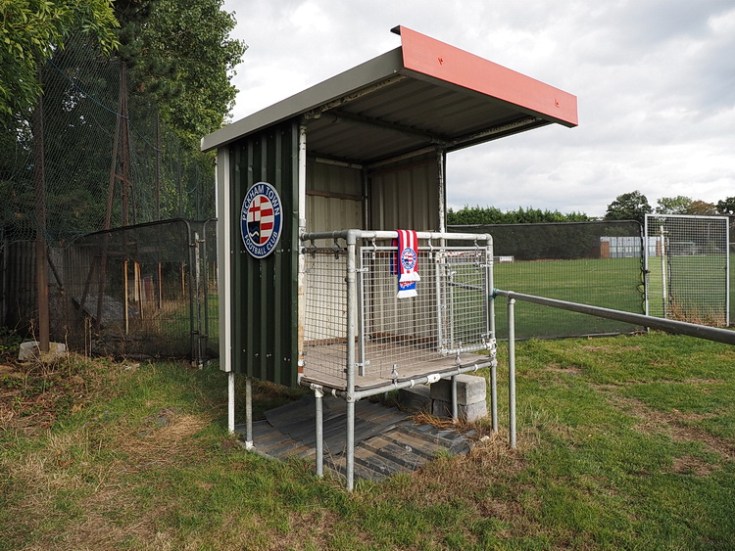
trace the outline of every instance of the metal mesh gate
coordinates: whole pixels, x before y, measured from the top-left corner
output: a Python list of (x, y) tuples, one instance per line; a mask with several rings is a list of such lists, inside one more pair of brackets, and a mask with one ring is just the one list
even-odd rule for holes
[(216, 258), (212, 250), (215, 238), (213, 221), (201, 222), (171, 220), (90, 234), (75, 240), (63, 249), (53, 249), (50, 257), (54, 275), (50, 289), (52, 337), (67, 343), (71, 349), (93, 355), (174, 357), (189, 357), (193, 363), (200, 364), (216, 353), (218, 336), (217, 317)]
[(646, 297), (646, 313), (653, 316), (717, 326), (729, 325), (730, 295), (729, 273), (730, 267), (728, 218), (718, 216), (660, 215), (647, 215), (645, 223), (646, 245), (645, 249)]
[[(492, 291), (492, 251), (488, 244), (449, 246), (439, 241), (421, 240), (418, 264), (421, 276), (415, 298), (397, 299), (397, 276), (393, 267), (396, 250), (389, 239), (369, 239), (359, 244), (356, 253), (356, 279), (354, 303), (350, 298), (346, 283), (349, 251), (342, 239), (337, 239), (330, 245), (326, 243), (307, 244), (304, 250), (306, 267), (304, 287), (306, 298), (304, 328), (305, 378), (336, 388), (346, 388), (350, 346), (355, 357), (356, 387), (367, 387), (386, 384), (422, 373), (438, 372), (461, 364), (478, 353), (490, 351), (494, 341), (490, 295)], [(348, 320), (357, 328), (354, 343), (348, 337)]]

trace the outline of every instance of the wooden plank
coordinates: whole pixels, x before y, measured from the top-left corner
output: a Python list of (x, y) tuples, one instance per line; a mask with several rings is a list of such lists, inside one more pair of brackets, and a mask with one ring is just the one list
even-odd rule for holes
[(381, 437), (375, 437), (366, 442), (362, 443), (360, 447), (371, 451), (375, 454), (388, 459), (397, 464), (401, 465), (407, 469), (413, 471), (423, 465), (430, 459), (423, 455), (416, 453), (415, 449), (409, 446), (398, 444), (388, 439)]
[(413, 470), (406, 466), (374, 452), (373, 450), (362, 446), (355, 450), (355, 464), (363, 466), (375, 472), (381, 477), (387, 477), (400, 472), (407, 472)]
[[(407, 413), (381, 403), (364, 400), (356, 403), (355, 434), (355, 478), (380, 480), (397, 472), (412, 471), (434, 459), (440, 450), (446, 449), (453, 453), (462, 453), (471, 449), (468, 437), (452, 427), (442, 428), (415, 423)], [(283, 459), (294, 456), (315, 460), (315, 410), (313, 397), (308, 396), (265, 413), (266, 419), (253, 424), (253, 439), (257, 450), (272, 457)], [(341, 399), (330, 397), (324, 400), (324, 458), (326, 467), (343, 476), (344, 472), (346, 437), (346, 403)], [(238, 425), (235, 431), (244, 437), (244, 425)]]

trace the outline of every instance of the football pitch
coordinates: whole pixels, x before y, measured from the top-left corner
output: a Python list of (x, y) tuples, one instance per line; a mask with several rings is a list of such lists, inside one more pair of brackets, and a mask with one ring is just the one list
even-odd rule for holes
[[(494, 288), (536, 295), (636, 313), (645, 313), (645, 301), (642, 260), (638, 258), (621, 258), (617, 259), (591, 259), (520, 261), (494, 264)], [(649, 315), (664, 317), (663, 304), (664, 280), (667, 284), (667, 317), (711, 325), (723, 325), (727, 306), (727, 288), (729, 284), (731, 296), (734, 285), (732, 273), (728, 284), (722, 255), (673, 256), (663, 264), (657, 256), (649, 259)], [(518, 303), (516, 307), (516, 335), (520, 338), (577, 336), (632, 332), (639, 328), (629, 324), (527, 303)], [(507, 337), (507, 312), (505, 298), (496, 300), (496, 330), (500, 338)], [(735, 266), (731, 254), (730, 267)]]
[[(641, 260), (637, 258), (621, 258), (617, 259), (591, 259), (520, 261), (494, 264), (494, 286), (500, 289), (643, 314), (644, 301)], [(516, 304), (516, 337), (560, 337), (632, 332), (637, 328), (628, 324), (528, 303)], [(501, 339), (507, 336), (506, 300), (500, 298), (496, 303), (496, 328)]]

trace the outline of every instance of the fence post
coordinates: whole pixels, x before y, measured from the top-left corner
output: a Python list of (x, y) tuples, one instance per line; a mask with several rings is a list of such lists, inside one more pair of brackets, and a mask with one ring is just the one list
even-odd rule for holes
[(508, 337), (509, 359), (509, 436), (511, 449), (516, 447), (516, 400), (515, 377), (515, 322), (514, 315), (515, 299), (511, 298), (508, 301)]

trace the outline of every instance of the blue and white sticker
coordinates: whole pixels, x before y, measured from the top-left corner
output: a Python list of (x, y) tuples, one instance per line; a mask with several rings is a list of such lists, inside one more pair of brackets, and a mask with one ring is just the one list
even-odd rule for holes
[(249, 189), (242, 204), (240, 225), (243, 244), (251, 256), (258, 259), (263, 259), (274, 251), (280, 238), (282, 227), (282, 210), (280, 197), (273, 186), (265, 182), (258, 182)]

